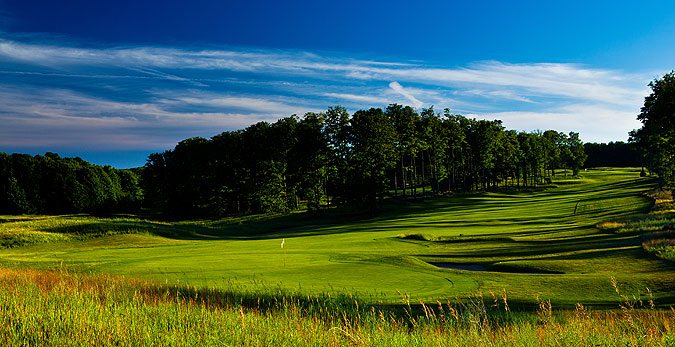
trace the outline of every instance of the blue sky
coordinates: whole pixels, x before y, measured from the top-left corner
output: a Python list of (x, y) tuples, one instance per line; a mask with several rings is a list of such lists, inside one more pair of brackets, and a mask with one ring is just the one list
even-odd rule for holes
[(634, 119), (649, 91), (648, 82), (675, 68), (675, 1), (631, 2), (602, 1), (528, 2), (476, 2), (342, 1), (338, 2), (260, 1), (225, 2), (211, 1), (0, 1), (0, 151), (37, 154), (52, 151), (67, 156), (76, 155), (96, 163), (124, 167), (142, 166), (148, 153), (172, 148), (179, 140), (194, 136), (209, 137), (226, 130), (234, 130), (262, 120), (272, 121), (285, 116), (325, 110), (328, 106), (343, 105), (351, 111), (395, 103), (452, 110), (471, 117), (502, 120), (508, 128), (522, 130), (551, 129), (580, 132), (583, 141), (605, 141), (626, 140), (628, 131), (641, 125)]

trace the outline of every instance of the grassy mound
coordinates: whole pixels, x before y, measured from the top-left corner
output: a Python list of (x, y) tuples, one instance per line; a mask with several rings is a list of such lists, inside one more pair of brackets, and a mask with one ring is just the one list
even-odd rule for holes
[(0, 247), (11, 248), (35, 244), (65, 241), (87, 240), (99, 237), (123, 234), (129, 234), (153, 232), (158, 232), (163, 225), (158, 222), (150, 222), (135, 218), (100, 218), (83, 215), (68, 215), (66, 216), (5, 216), (0, 223)]

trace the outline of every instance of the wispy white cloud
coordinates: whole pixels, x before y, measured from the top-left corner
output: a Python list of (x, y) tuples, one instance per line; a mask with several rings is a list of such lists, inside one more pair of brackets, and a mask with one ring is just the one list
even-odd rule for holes
[(154, 78), (163, 79), (174, 81), (184, 82), (191, 85), (199, 87), (207, 87), (207, 85), (198, 81), (183, 77), (151, 69), (147, 69), (128, 67), (126, 68), (137, 71), (150, 76)]
[(390, 99), (380, 96), (362, 95), (343, 93), (322, 93), (319, 95), (340, 100), (346, 100), (358, 102), (363, 103), (367, 103), (373, 105), (386, 105), (392, 102)]
[[(532, 95), (545, 96), (552, 96), (625, 105), (632, 105), (642, 99), (646, 88), (635, 85), (636, 80), (607, 71), (580, 68), (572, 64), (508, 64), (496, 62), (489, 62), (476, 65), (470, 68), (454, 69), (370, 69), (375, 79), (378, 75), (382, 78), (392, 77), (400, 80), (451, 86), (491, 86), (505, 89), (512, 88), (523, 90)], [(644, 78), (639, 81), (644, 84)]]
[(390, 88), (395, 92), (405, 97), (413, 106), (417, 108), (418, 108), (425, 104), (419, 100), (407, 90), (397, 82), (395, 81), (394, 81), (389, 84)]
[(454, 92), (453, 94), (457, 95), (478, 96), (486, 98), (495, 99), (504, 99), (524, 102), (529, 103), (535, 102), (532, 99), (519, 95), (514, 91), (510, 90), (495, 90), (473, 89), (469, 89), (467, 90), (459, 90)]
[[(224, 130), (232, 130), (242, 128), (259, 121), (274, 121), (286, 114), (277, 111), (291, 108), (280, 103), (268, 102), (260, 99), (242, 98), (203, 99), (191, 98), (152, 103), (120, 102), (87, 96), (67, 90), (50, 89), (28, 90), (23, 91), (0, 88), (0, 121), (3, 125), (0, 131), (0, 147), (13, 147), (22, 146), (31, 147), (60, 146), (79, 147), (83, 145), (98, 149), (168, 148), (186, 137), (201, 135), (214, 135)], [(177, 107), (188, 109), (195, 105), (206, 105), (223, 109), (200, 112), (171, 110)], [(224, 110), (227, 107), (240, 108), (240, 112)]]
[[(158, 68), (202, 70), (225, 70), (239, 72), (309, 75), (328, 78), (335, 75), (344, 77), (371, 80), (393, 80), (447, 86), (494, 86), (504, 88), (519, 88), (535, 95), (549, 95), (587, 100), (587, 101), (629, 104), (640, 101), (646, 89), (644, 82), (649, 80), (652, 76), (632, 76), (609, 70), (587, 68), (574, 64), (547, 63), (511, 64), (493, 61), (477, 63), (465, 68), (427, 68), (405, 63), (360, 61), (343, 58), (329, 58), (307, 53), (283, 51), (189, 50), (150, 47), (90, 49), (29, 44), (3, 40), (0, 44), (0, 57), (49, 66), (62, 65), (95, 65), (118, 66), (130, 68)], [(635, 85), (636, 80), (643, 83)]]
[[(31, 133), (35, 142), (46, 141), (48, 129), (75, 129), (88, 135), (72, 136), (72, 142), (97, 140), (92, 134), (101, 134), (99, 142), (111, 133), (123, 137), (141, 133), (136, 140), (128, 140), (129, 146), (136, 146), (147, 138), (148, 143), (171, 143), (188, 136), (203, 135), (209, 136), (224, 130), (240, 128), (261, 120), (273, 121), (283, 116), (324, 110), (327, 106), (345, 102), (351, 109), (385, 105), (395, 102), (420, 107), (434, 106), (484, 118), (502, 118), (508, 127), (519, 129), (550, 128), (576, 130), (589, 140), (613, 140), (625, 138), (627, 131), (639, 126), (634, 119), (648, 90), (646, 85), (654, 76), (591, 68), (575, 64), (547, 63), (514, 64), (492, 61), (481, 62), (453, 68), (429, 67), (420, 62), (373, 61), (343, 56), (329, 57), (307, 52), (275, 50), (199, 49), (161, 47), (122, 47), (90, 48), (29, 43), (0, 39), (0, 63), (6, 62), (0, 74), (0, 113), (2, 125), (0, 145), (23, 140), (12, 134)], [(172, 135), (159, 135), (163, 130)]]
[(236, 96), (214, 96), (206, 98), (190, 97), (179, 97), (174, 99), (185, 104), (182, 106), (208, 106), (218, 108), (232, 109), (233, 108), (247, 110), (255, 112), (261, 112), (271, 114), (277, 114), (281, 116), (300, 113), (301, 114), (312, 111), (319, 111), (315, 109), (309, 110), (305, 107), (297, 105), (289, 105), (282, 103), (268, 100), (261, 98), (256, 98)]
[[(559, 131), (569, 132), (571, 131), (580, 132), (581, 139), (588, 142), (605, 142), (609, 140), (627, 140), (627, 131), (641, 126), (635, 117), (636, 113), (623, 109), (609, 109), (603, 106), (584, 104), (573, 104), (564, 106), (554, 110), (533, 112), (515, 111), (499, 112), (488, 114), (468, 114), (469, 117), (493, 119), (501, 119), (507, 128), (524, 130), (528, 131), (553, 129)], [(618, 138), (616, 134), (624, 135)]]

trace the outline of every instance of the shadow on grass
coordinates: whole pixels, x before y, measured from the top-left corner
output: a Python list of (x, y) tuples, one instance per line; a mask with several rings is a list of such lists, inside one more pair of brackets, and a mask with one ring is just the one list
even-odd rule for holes
[[(114, 218), (72, 226), (45, 228), (45, 231), (93, 236), (135, 232), (145, 232), (173, 239), (188, 240), (252, 240), (325, 235), (369, 231), (403, 231), (410, 226), (392, 225), (392, 221), (407, 219), (418, 225), (449, 226), (458, 225), (477, 228), (497, 227), (501, 224), (517, 224), (526, 228), (538, 225), (555, 230), (543, 230), (512, 232), (508, 236), (519, 237), (574, 230), (576, 225), (560, 225), (563, 217), (589, 219), (587, 227), (601, 220), (605, 215), (624, 216), (642, 212), (643, 208), (636, 212), (633, 203), (612, 204), (612, 199), (634, 198), (636, 189), (646, 189), (653, 183), (651, 179), (634, 179), (625, 181), (583, 185), (574, 189), (555, 189), (524, 193), (463, 193), (446, 196), (434, 196), (417, 199), (388, 199), (375, 218), (370, 218), (369, 212), (355, 208), (336, 208), (283, 215), (265, 215), (234, 217), (215, 221), (211, 220), (176, 222), (158, 222), (143, 220), (132, 221)], [(551, 211), (545, 211), (542, 215), (531, 218), (521, 216), (505, 217), (509, 210), (517, 210), (548, 203), (553, 206)], [(451, 220), (454, 215), (470, 216), (476, 213), (495, 215), (489, 221)], [(573, 204), (580, 201), (589, 204), (596, 204), (598, 208), (587, 208), (574, 215)], [(431, 214), (443, 214), (444, 221), (423, 221)], [(559, 211), (555, 209), (555, 204), (567, 203), (569, 211)], [(482, 236), (504, 237), (504, 233), (495, 233)], [(590, 193), (598, 196), (587, 197)], [(621, 191), (630, 187), (631, 191)]]
[[(438, 302), (436, 298), (422, 298), (410, 297), (405, 293), (400, 293), (400, 302), (390, 300), (380, 301), (376, 295), (366, 295), (350, 292), (333, 294), (327, 293), (315, 295), (289, 291), (271, 284), (266, 286), (264, 291), (252, 291), (244, 288), (227, 290), (219, 289), (188, 287), (182, 285), (162, 284), (141, 287), (147, 297), (173, 301), (192, 298), (208, 307), (226, 308), (241, 307), (266, 311), (275, 311), (288, 309), (289, 304), (308, 313), (317, 313), (326, 311), (354, 317), (375, 309), (399, 318), (424, 316), (428, 313), (422, 302), (434, 304)], [(457, 309), (462, 310), (479, 303), (486, 309), (486, 313), (497, 315), (502, 319), (506, 318), (502, 305), (496, 305), (495, 297), (486, 297), (474, 293), (445, 300), (444, 304), (454, 305)], [(508, 298), (508, 304), (511, 310), (516, 312), (536, 312), (540, 307), (536, 299), (516, 299)], [(626, 304), (618, 297), (584, 302), (583, 305), (601, 309), (619, 309), (621, 304)], [(551, 298), (557, 309), (575, 309), (577, 302), (563, 298)], [(656, 302), (657, 306), (667, 308), (675, 303), (675, 294), (661, 296)]]
[[(639, 247), (641, 240), (636, 236), (632, 236), (609, 234), (596, 234), (579, 238), (552, 240), (531, 240), (521, 241), (512, 239), (509, 243), (509, 248), (504, 248), (504, 239), (477, 238), (466, 240), (456, 239), (448, 242), (455, 243), (467, 242), (473, 244), (480, 243), (480, 253), (476, 254), (472, 247), (454, 247), (451, 255), (442, 253), (418, 255), (422, 257), (438, 259), (445, 258), (492, 259), (515, 260), (586, 259), (606, 257), (623, 253), (627, 247)], [(420, 242), (445, 243), (449, 241), (429, 241), (425, 240)]]

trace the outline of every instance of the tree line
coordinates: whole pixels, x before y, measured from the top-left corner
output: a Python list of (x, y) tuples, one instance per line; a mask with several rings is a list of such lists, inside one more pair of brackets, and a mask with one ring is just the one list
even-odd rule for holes
[(675, 187), (675, 70), (649, 83), (652, 92), (645, 99), (640, 113), (637, 118), (642, 124), (642, 128), (631, 131), (629, 141), (639, 148), (645, 164), (649, 171), (658, 175), (659, 179), (659, 186)]
[(314, 209), (324, 205), (355, 205), (364, 206), (374, 212), (385, 195), (408, 197), (452, 191), (489, 191), (505, 186), (521, 189), (544, 183), (560, 169), (569, 169), (575, 175), (585, 163), (586, 155), (578, 133), (572, 132), (567, 134), (553, 130), (530, 132), (506, 130), (500, 120), (478, 120), (451, 113), (449, 108), (440, 113), (431, 108), (418, 111), (408, 106), (393, 104), (384, 109), (376, 108), (360, 110), (351, 115), (342, 107), (331, 107), (325, 112), (286, 117), (272, 123), (260, 122), (241, 130), (224, 132), (209, 139), (199, 137), (182, 140), (174, 149), (150, 155), (142, 172), (145, 203), (172, 215), (213, 216), (243, 213), (281, 212), (302, 208)]
[(643, 164), (643, 159), (639, 149), (635, 144), (620, 141), (604, 143), (584, 143), (584, 150), (588, 157), (585, 163), (584, 167), (641, 167)]
[(14, 154), (0, 153), (0, 213), (7, 214), (61, 214), (85, 212), (90, 213), (99, 213), (138, 209), (143, 199), (139, 173), (132, 170), (120, 170), (107, 166), (93, 165), (79, 158), (62, 158), (54, 153), (33, 156), (25, 154)]
[(158, 209), (167, 214), (178, 216), (218, 216), (248, 213), (281, 212), (302, 208), (315, 209), (325, 205), (359, 205), (375, 211), (384, 196), (412, 197), (455, 191), (488, 191), (503, 187), (525, 189), (544, 183), (560, 169), (569, 169), (575, 175), (584, 164), (586, 154), (577, 132), (563, 133), (552, 130), (531, 132), (507, 130), (499, 120), (478, 120), (451, 113), (448, 109), (437, 113), (432, 107), (418, 111), (408, 106), (393, 104), (384, 109), (374, 108), (358, 111), (351, 115), (342, 107), (331, 107), (325, 112), (286, 117), (273, 123), (259, 122), (241, 130), (224, 132), (209, 139), (199, 137), (183, 140), (171, 150), (150, 154), (144, 167), (122, 171), (108, 166), (93, 165), (79, 158), (62, 158), (52, 152), (36, 156), (0, 153), (0, 213), (16, 214), (98, 213), (135, 210), (142, 206)]

